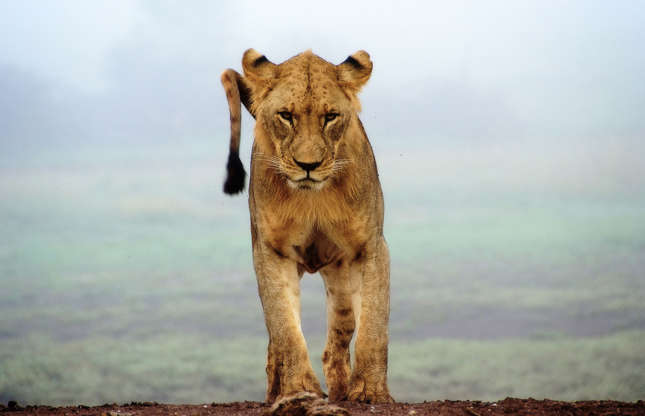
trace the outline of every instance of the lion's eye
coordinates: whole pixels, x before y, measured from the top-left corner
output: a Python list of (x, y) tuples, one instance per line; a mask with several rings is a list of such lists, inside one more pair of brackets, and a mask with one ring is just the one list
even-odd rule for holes
[(325, 116), (325, 121), (328, 122), (332, 121), (338, 117), (340, 115), (337, 113), (327, 113)]
[(292, 120), (292, 115), (290, 112), (286, 111), (282, 111), (278, 113), (281, 118), (289, 122), (293, 121)]

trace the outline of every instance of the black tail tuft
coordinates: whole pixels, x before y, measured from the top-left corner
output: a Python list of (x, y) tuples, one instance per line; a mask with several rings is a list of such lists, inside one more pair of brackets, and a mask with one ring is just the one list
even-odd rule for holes
[(242, 164), (238, 152), (230, 151), (227, 166), (227, 175), (223, 190), (226, 194), (233, 195), (244, 191), (246, 173)]

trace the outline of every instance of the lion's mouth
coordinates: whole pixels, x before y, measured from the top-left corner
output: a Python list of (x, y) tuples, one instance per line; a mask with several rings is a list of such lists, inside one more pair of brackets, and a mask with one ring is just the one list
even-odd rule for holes
[(316, 190), (321, 189), (325, 180), (320, 180), (312, 178), (308, 176), (307, 177), (295, 180), (289, 178), (288, 181), (289, 185), (293, 188), (307, 190), (311, 189)]
[(300, 183), (305, 183), (309, 182), (314, 183), (322, 182), (323, 181), (312, 178), (308, 176), (308, 177), (301, 179), (295, 181), (295, 182)]

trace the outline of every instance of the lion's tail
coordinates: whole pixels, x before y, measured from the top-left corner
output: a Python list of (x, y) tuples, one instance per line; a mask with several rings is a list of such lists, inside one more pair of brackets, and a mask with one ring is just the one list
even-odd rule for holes
[(235, 71), (229, 68), (221, 74), (221, 81), (226, 93), (230, 115), (230, 124), (231, 132), (230, 137), (229, 154), (227, 164), (227, 174), (223, 189), (226, 194), (234, 195), (244, 190), (246, 172), (240, 159), (239, 152), (241, 129), (241, 106), (240, 91), (238, 86), (241, 76)]

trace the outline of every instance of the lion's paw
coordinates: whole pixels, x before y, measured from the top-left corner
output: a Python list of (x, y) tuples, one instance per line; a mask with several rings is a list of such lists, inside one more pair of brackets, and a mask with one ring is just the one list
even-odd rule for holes
[(331, 405), (324, 399), (314, 393), (306, 392), (302, 392), (293, 395), (284, 397), (274, 403), (271, 407), (265, 414), (265, 416), (349, 416), (349, 412), (346, 410), (337, 406)]
[(394, 400), (389, 393), (387, 386), (383, 383), (367, 383), (363, 378), (354, 378), (351, 383), (348, 394), (348, 400), (366, 403), (394, 403)]

